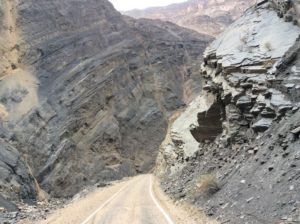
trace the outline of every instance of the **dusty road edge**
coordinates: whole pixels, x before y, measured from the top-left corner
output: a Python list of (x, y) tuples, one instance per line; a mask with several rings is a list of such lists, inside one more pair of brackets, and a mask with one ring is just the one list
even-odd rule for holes
[(168, 223), (169, 224), (175, 224), (171, 218), (167, 213), (161, 206), (157, 200), (154, 194), (153, 193), (153, 186), (152, 175), (150, 175), (150, 185), (149, 187), (150, 195), (155, 204), (159, 209), (164, 216), (166, 220)]
[(173, 200), (164, 192), (160, 186), (160, 180), (157, 176), (153, 175), (153, 191), (155, 196), (158, 200), (159, 203), (173, 219), (174, 223), (179, 224), (220, 224), (218, 221), (211, 218), (205, 215), (201, 210), (190, 204), (186, 202), (183, 202), (177, 203)]

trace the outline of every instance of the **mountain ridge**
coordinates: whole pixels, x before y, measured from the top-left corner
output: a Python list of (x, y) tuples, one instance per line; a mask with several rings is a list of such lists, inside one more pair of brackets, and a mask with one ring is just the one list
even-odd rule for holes
[(229, 1), (221, 0), (217, 1), (201, 0), (191, 0), (181, 3), (173, 4), (168, 6), (160, 7), (153, 7), (146, 9), (141, 10), (137, 10), (123, 11), (122, 13), (129, 16), (136, 18), (140, 18), (159, 19), (165, 21), (169, 21), (186, 28), (194, 30), (200, 33), (209, 34), (207, 35), (215, 36), (222, 32), (225, 28), (240, 16), (243, 12), (245, 10), (256, 2), (255, 0), (239, 1), (235, 1), (231, 0)]

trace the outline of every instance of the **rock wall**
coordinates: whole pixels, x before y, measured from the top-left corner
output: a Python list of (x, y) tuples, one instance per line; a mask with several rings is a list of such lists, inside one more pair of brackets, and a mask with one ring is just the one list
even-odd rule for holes
[[(0, 165), (1, 169), (0, 170), (1, 174), (0, 185), (1, 186), (0, 191), (0, 196), (3, 192), (4, 197), (10, 198), (16, 200), (19, 196), (25, 200), (33, 199), (31, 195), (36, 195), (36, 192), (34, 180), (30, 173), (26, 163), (25, 163), (17, 149), (14, 148), (6, 142), (5, 143), (1, 138), (0, 143)], [(0, 206), (2, 205), (0, 202)]]
[[(148, 20), (136, 20), (125, 17), (118, 13), (108, 1), (102, 0), (42, 0), (36, 1), (30, 0), (12, 1), (1, 1), (1, 15), (9, 17), (14, 29), (1, 25), (1, 30), (15, 36), (13, 54), (17, 61), (14, 65), (1, 62), (7, 70), (1, 70), (0, 94), (1, 138), (13, 148), (19, 150), (21, 170), (26, 171), (24, 157), (41, 188), (47, 191), (51, 196), (62, 197), (71, 196), (87, 185), (102, 182), (149, 171), (154, 165), (158, 147), (166, 131), (168, 118), (172, 112), (182, 107), (193, 99), (200, 92), (199, 70), (202, 53), (211, 37), (198, 34), (169, 23), (155, 22)], [(4, 178), (10, 171), (0, 169), (1, 179), (4, 185), (23, 186), (32, 199), (36, 197), (31, 175), (21, 178), (15, 177), (11, 179)], [(20, 194), (16, 191), (10, 195), (5, 188), (2, 193), (9, 198), (23, 198), (24, 194)], [(4, 46), (11, 37), (1, 36), (0, 47)], [(3, 58), (10, 59), (6, 54), (1, 54)], [(7, 163), (6, 158), (1, 157), (2, 162)]]
[[(189, 200), (206, 211), (208, 215), (217, 217), (221, 222), (232, 223), (267, 223), (300, 221), (299, 212), (299, 161), (299, 110), (299, 42), (300, 28), (292, 23), (279, 18), (272, 2), (264, 1), (256, 6), (247, 10), (243, 16), (233, 24), (212, 43), (205, 51), (202, 72), (206, 82), (199, 100), (194, 100), (172, 125), (168, 136), (169, 141), (161, 146), (157, 172), (167, 179), (162, 183), (166, 190), (177, 199)], [(219, 190), (213, 194), (209, 195), (199, 192), (199, 181), (202, 175), (210, 175), (216, 179)], [(184, 132), (178, 125), (179, 120), (185, 120)], [(196, 137), (193, 130), (199, 130)], [(222, 132), (218, 127), (222, 122)], [(206, 116), (207, 119), (198, 119)], [(216, 110), (216, 105), (221, 109)]]
[[(286, 23), (278, 18), (272, 10), (264, 9), (267, 3), (254, 11), (249, 10), (245, 15), (249, 21), (241, 20), (234, 24), (229, 30), (225, 32), (206, 50), (204, 61), (203, 72), (208, 80), (208, 84), (205, 88), (209, 91), (213, 91), (216, 85), (228, 115), (226, 115), (227, 120), (224, 125), (227, 126), (225, 135), (231, 134), (230, 138), (242, 143), (247, 140), (247, 132), (250, 128), (257, 132), (263, 132), (269, 128), (274, 118), (280, 119), (285, 114), (288, 109), (292, 109), (295, 105), (282, 93), (277, 90), (271, 88), (273, 82), (278, 82), (278, 78), (274, 75), (274, 71), (280, 63), (279, 59), (291, 48), (299, 36), (299, 28), (291, 23)], [(276, 38), (272, 35), (276, 30)]]
[(279, 17), (284, 18), (284, 20), (288, 22), (292, 22), (296, 25), (299, 25), (300, 17), (300, 2), (296, 0), (292, 1), (278, 0), (273, 0), (271, 1), (272, 7), (274, 7), (276, 11), (277, 9), (278, 15)]
[(142, 18), (157, 19), (165, 21), (169, 21), (186, 28), (194, 30), (200, 33), (216, 36), (226, 29), (228, 26), (241, 16), (244, 11), (249, 7), (255, 4), (255, 0), (194, 0), (190, 0), (188, 1), (163, 7), (155, 7), (146, 9), (138, 10), (134, 10), (123, 12), (122, 13), (126, 15), (131, 16), (135, 18)]

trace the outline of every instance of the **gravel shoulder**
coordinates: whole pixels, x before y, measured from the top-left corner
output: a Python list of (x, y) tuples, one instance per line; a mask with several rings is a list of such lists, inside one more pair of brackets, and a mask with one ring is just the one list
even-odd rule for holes
[(208, 217), (201, 211), (199, 209), (192, 205), (184, 202), (176, 202), (172, 200), (169, 196), (164, 193), (160, 186), (160, 182), (158, 178), (154, 178), (154, 180), (153, 187), (155, 196), (157, 197), (160, 203), (166, 210), (170, 215), (173, 219), (175, 223), (180, 224), (218, 224), (219, 222)]

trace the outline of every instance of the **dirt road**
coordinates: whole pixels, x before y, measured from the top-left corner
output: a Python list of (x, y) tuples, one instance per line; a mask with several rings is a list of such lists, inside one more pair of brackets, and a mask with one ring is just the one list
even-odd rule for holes
[(126, 223), (139, 224), (154, 224), (158, 223), (165, 224), (173, 224), (173, 222), (168, 214), (161, 208), (153, 194), (153, 190), (151, 188), (151, 176), (142, 176), (132, 180), (117, 192), (106, 202), (102, 205), (92, 214), (85, 220), (81, 224), (90, 224), (94, 223), (101, 224), (122, 224)]
[(163, 193), (160, 189), (156, 180), (152, 175), (141, 175), (126, 181), (121, 182), (109, 187), (95, 191), (80, 199), (57, 211), (51, 215), (46, 220), (37, 222), (43, 224), (113, 224), (180, 224), (213, 223), (201, 218), (201, 221), (192, 218), (191, 214), (186, 211), (180, 209), (171, 202)]

